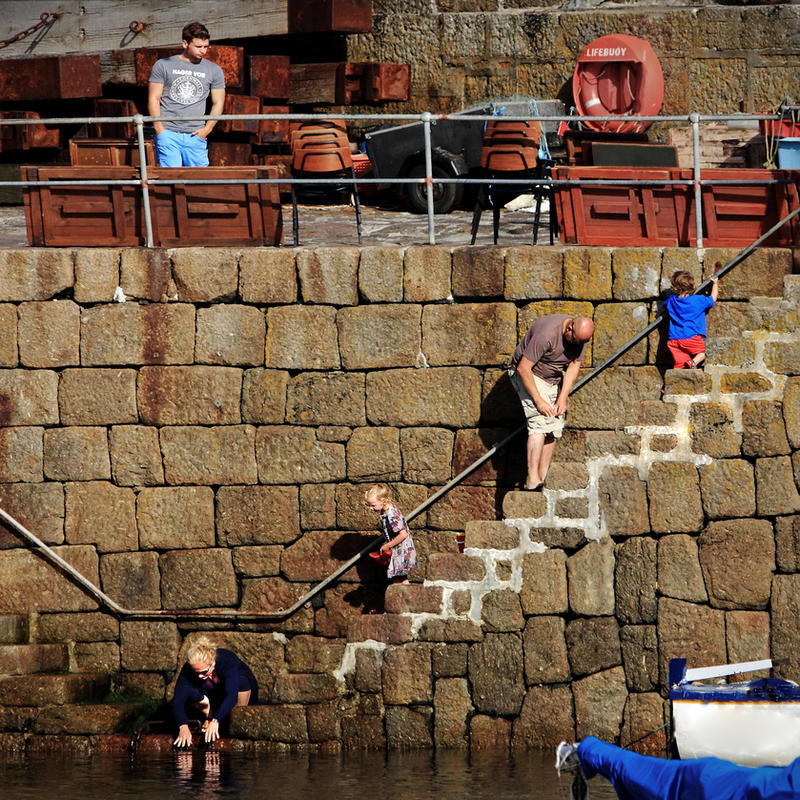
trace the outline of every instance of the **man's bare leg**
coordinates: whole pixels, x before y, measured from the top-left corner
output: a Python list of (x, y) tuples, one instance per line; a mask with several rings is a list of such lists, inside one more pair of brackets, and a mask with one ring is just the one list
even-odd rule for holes
[(547, 434), (545, 437), (538, 464), (538, 471), (539, 481), (542, 485), (544, 483), (553, 457), (556, 444), (556, 438)]
[(541, 433), (534, 433), (528, 435), (527, 446), (527, 468), (528, 466), (527, 479), (524, 488), (530, 490), (537, 489), (543, 481), (540, 475), (540, 464), (543, 457), (545, 442), (545, 435)]

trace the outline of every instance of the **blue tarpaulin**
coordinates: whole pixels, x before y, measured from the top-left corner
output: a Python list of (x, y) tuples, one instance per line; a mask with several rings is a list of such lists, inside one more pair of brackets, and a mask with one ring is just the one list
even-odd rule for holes
[(667, 760), (637, 754), (588, 736), (578, 746), (578, 753), (583, 771), (588, 779), (599, 773), (611, 782), (621, 800), (798, 800), (800, 796), (800, 757), (786, 767), (745, 767), (712, 757), (684, 760)]

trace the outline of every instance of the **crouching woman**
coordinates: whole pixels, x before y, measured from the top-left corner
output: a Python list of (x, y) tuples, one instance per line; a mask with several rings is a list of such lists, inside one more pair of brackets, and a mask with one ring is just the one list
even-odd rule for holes
[(202, 731), (206, 742), (212, 742), (220, 738), (220, 724), (225, 725), (233, 707), (258, 704), (258, 684), (250, 668), (230, 650), (218, 648), (209, 640), (203, 637), (191, 645), (187, 652), (187, 660), (181, 669), (176, 683), (173, 701), (173, 715), (178, 727), (178, 735), (174, 742), (176, 747), (190, 747), (193, 740), (188, 723), (189, 711), (203, 719)]

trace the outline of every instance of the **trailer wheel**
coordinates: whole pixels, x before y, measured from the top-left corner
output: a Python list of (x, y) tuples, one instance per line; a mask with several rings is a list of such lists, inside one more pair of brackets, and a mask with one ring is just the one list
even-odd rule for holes
[[(434, 184), (433, 190), (434, 208), (434, 213), (447, 213), (460, 204), (463, 198), (464, 190), (464, 184)], [(427, 193), (425, 185), (421, 183), (407, 184), (407, 191), (409, 206), (414, 213), (427, 213)], [(432, 164), (432, 174), (434, 178), (453, 178), (454, 174), (438, 164)], [(416, 164), (408, 171), (408, 177), (413, 178), (424, 177), (426, 173), (424, 164)]]

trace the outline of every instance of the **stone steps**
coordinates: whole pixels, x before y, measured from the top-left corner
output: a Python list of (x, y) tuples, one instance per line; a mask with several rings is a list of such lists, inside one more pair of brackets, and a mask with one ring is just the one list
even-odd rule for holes
[(52, 705), (60, 705), (101, 700), (110, 690), (110, 678), (107, 674), (95, 673), (83, 673), (81, 674), (39, 674), (4, 676), (0, 677), (0, 706), (27, 706), (42, 707)]
[(64, 644), (57, 643), (53, 644), (0, 644), (0, 675), (23, 675), (50, 672), (66, 672), (69, 666), (68, 647)]

